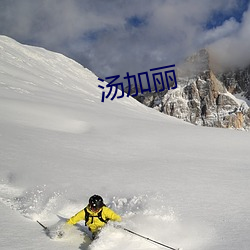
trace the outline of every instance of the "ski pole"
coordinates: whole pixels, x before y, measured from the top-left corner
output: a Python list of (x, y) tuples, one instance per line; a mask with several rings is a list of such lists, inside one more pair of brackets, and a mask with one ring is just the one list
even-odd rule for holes
[(37, 223), (40, 225), (45, 229), (43, 230), (47, 230), (49, 229), (37, 220)]
[(173, 250), (181, 250), (178, 248), (174, 248), (166, 245), (162, 243), (156, 241), (144, 236), (130, 230), (125, 228), (121, 228), (124, 230), (130, 233), (145, 239), (152, 242), (167, 248)]

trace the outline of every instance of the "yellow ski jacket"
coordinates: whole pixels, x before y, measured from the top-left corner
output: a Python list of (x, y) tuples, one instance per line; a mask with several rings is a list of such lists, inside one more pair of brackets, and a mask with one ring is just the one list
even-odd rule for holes
[[(121, 222), (121, 217), (112, 210), (109, 208), (105, 206), (103, 206), (99, 211), (95, 212), (91, 211), (88, 207), (85, 208), (89, 214), (89, 216), (88, 221), (85, 221), (86, 224), (92, 233), (95, 233), (107, 223), (103, 222), (109, 220)], [(73, 216), (67, 221), (67, 224), (69, 224), (73, 225), (80, 221), (81, 220), (85, 220), (85, 210), (83, 209)], [(101, 210), (101, 218), (104, 220), (104, 221), (100, 220), (98, 217), (98, 213), (99, 215)]]

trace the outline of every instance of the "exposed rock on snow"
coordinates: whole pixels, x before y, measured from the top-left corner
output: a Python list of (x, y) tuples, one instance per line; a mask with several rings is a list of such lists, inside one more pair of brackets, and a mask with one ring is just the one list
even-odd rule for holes
[(181, 65), (177, 68), (178, 84), (178, 89), (166, 91), (159, 93), (147, 93), (136, 98), (138, 100), (147, 106), (154, 108), (168, 115), (177, 117), (193, 124), (213, 127), (217, 127), (241, 129), (248, 129), (250, 126), (250, 110), (246, 102), (236, 98), (230, 93), (236, 93), (236, 90), (243, 92), (243, 86), (245, 87), (244, 92), (246, 98), (248, 94), (247, 86), (249, 85), (249, 75), (247, 70), (237, 74), (232, 72), (225, 74), (214, 73), (210, 64), (210, 59), (208, 51), (204, 49), (190, 57)]

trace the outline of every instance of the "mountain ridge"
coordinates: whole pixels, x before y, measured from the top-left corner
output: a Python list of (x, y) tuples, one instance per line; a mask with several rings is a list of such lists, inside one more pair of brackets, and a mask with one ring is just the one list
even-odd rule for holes
[[(165, 114), (176, 117), (188, 122), (198, 125), (214, 127), (241, 129), (248, 130), (250, 126), (250, 110), (247, 102), (238, 98), (241, 95), (246, 98), (250, 96), (249, 92), (250, 80), (250, 66), (247, 71), (241, 70), (241, 75), (233, 71), (225, 72), (221, 72), (215, 68), (209, 50), (202, 49), (188, 58), (182, 63), (177, 66), (177, 78), (178, 88), (173, 90), (166, 90), (160, 93), (147, 93), (136, 98), (140, 102)], [(237, 98), (232, 94), (238, 94)]]

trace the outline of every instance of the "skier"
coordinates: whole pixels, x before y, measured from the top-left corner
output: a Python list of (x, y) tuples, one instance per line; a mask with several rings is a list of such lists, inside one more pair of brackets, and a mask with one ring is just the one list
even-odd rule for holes
[(67, 222), (67, 224), (71, 225), (75, 224), (81, 220), (85, 220), (85, 224), (89, 229), (92, 233), (92, 238), (94, 239), (97, 235), (101, 228), (105, 226), (105, 225), (109, 220), (121, 222), (121, 217), (112, 210), (110, 208), (106, 207), (101, 196), (97, 195), (94, 195), (89, 198), (89, 203), (86, 207), (70, 218)]

